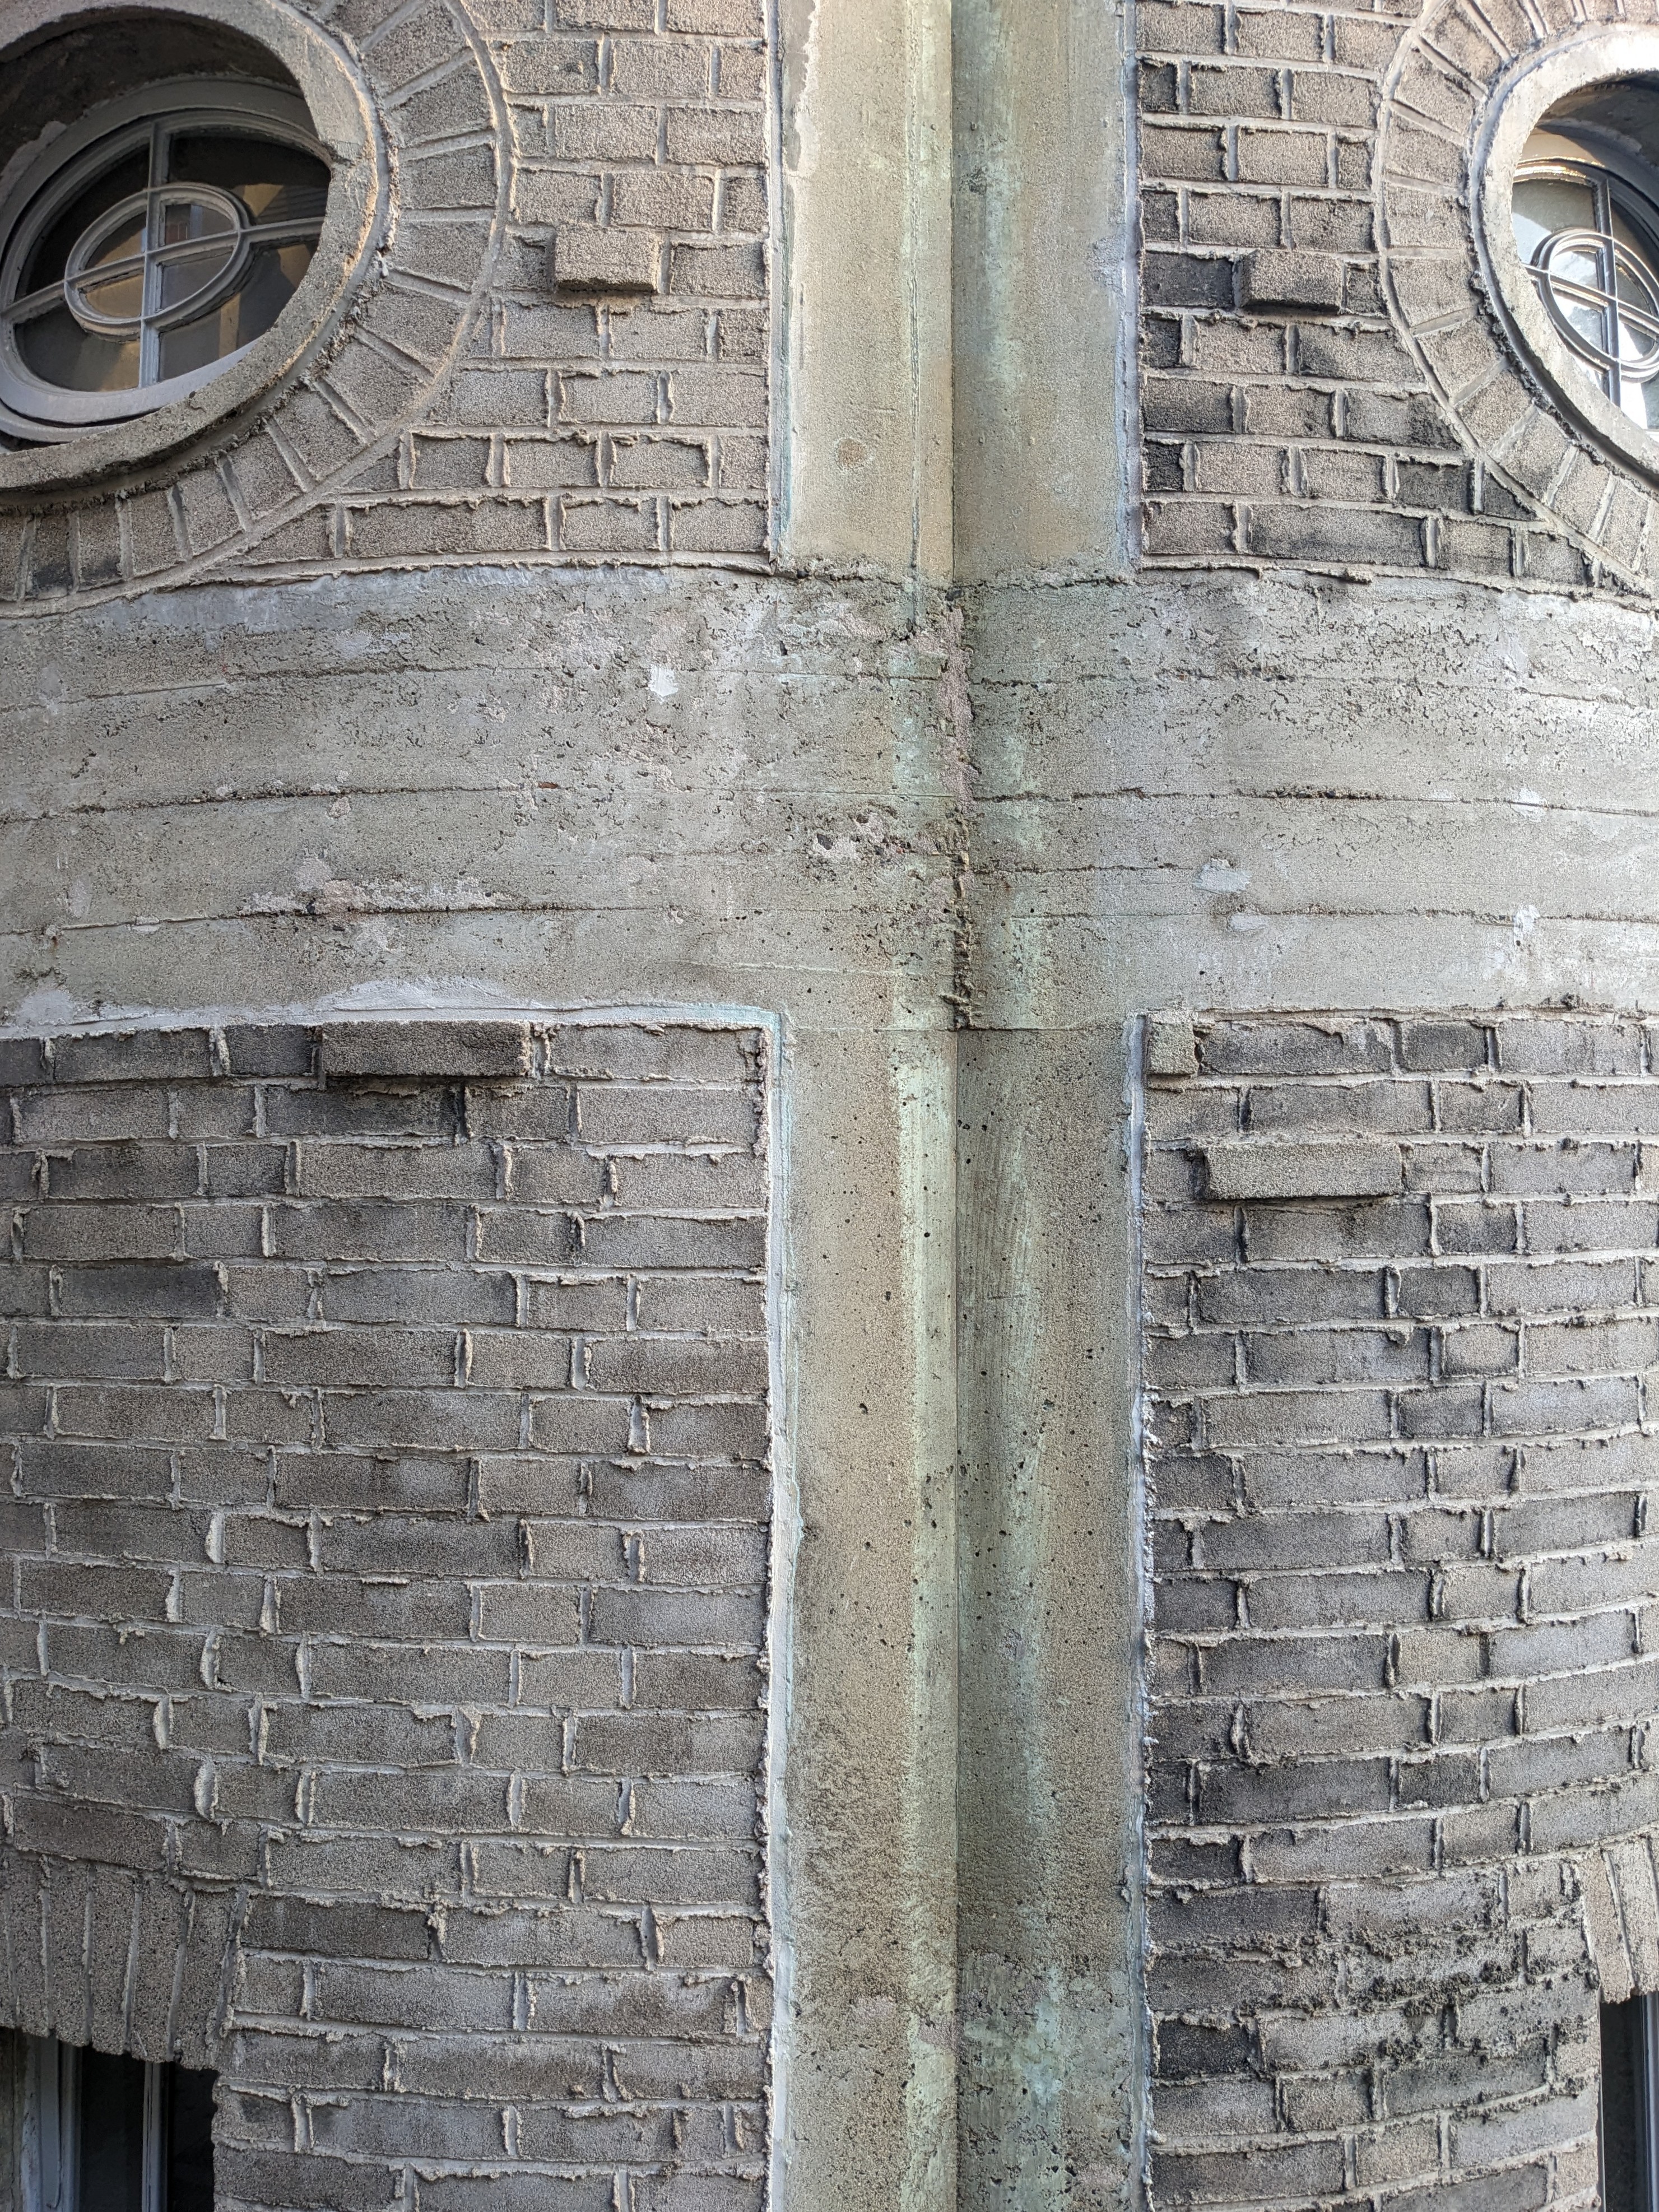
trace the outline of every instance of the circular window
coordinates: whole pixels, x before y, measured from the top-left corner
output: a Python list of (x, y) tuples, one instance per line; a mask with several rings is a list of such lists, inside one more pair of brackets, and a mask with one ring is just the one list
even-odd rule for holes
[(1651, 476), (1659, 475), (1659, 37), (1654, 32), (1593, 27), (1521, 62), (1498, 88), (1482, 129), (1480, 236), (1492, 294), (1513, 337), (1555, 398), (1599, 444)]
[(331, 166), (301, 100), (270, 86), (196, 78), (158, 86), (94, 110), (28, 168), (0, 212), (0, 428), (26, 441), (60, 441), (185, 398), (217, 376), (272, 327), (310, 268), (327, 216)]
[(1512, 219), (1516, 242), (1554, 327), (1589, 375), (1621, 410), (1645, 430), (1659, 427), (1659, 210), (1633, 183), (1583, 155), (1572, 140), (1548, 131), (1535, 131), (1528, 141), (1512, 192)]

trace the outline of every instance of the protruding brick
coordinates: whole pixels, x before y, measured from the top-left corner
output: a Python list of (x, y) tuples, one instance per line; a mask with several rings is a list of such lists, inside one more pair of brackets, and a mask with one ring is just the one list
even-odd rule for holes
[(1262, 247), (1246, 256), (1240, 264), (1239, 303), (1246, 311), (1334, 314), (1344, 306), (1344, 264), (1335, 256), (1302, 249)]
[(550, 277), (555, 287), (562, 292), (647, 296), (660, 290), (663, 278), (663, 242), (656, 231), (568, 223), (558, 227), (550, 250)]
[(513, 1021), (413, 1019), (327, 1024), (317, 1031), (320, 1066), (325, 1076), (337, 1079), (386, 1077), (512, 1078), (528, 1075), (532, 1065), (531, 1030), (527, 1023)]

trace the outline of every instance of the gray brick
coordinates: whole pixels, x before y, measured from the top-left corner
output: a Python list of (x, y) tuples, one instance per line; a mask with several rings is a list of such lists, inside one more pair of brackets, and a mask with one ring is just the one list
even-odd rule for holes
[(469, 1239), (473, 1217), (470, 1207), (433, 1201), (368, 1200), (358, 1202), (320, 1200), (313, 1203), (283, 1202), (268, 1210), (268, 1244), (270, 1255), (278, 1259), (457, 1261), (469, 1257)]
[(1560, 1313), (1579, 1315), (1587, 1309), (1633, 1304), (1638, 1296), (1638, 1260), (1626, 1255), (1603, 1260), (1542, 1260), (1488, 1265), (1486, 1273), (1487, 1305), (1493, 1313), (1518, 1316)]
[(1648, 1201), (1590, 1198), (1574, 1200), (1531, 1200), (1525, 1204), (1526, 1249), (1535, 1254), (1613, 1249), (1650, 1249), (1659, 1239), (1659, 1210)]
[(1495, 1432), (1506, 1435), (1547, 1434), (1590, 1428), (1613, 1427), (1635, 1422), (1638, 1415), (1638, 1395), (1633, 1380), (1607, 1376), (1598, 1380), (1577, 1378), (1561, 1382), (1506, 1382), (1497, 1385), (1492, 1395), (1492, 1418)]
[(1255, 1262), (1280, 1261), (1315, 1263), (1428, 1258), (1430, 1252), (1430, 1208), (1419, 1198), (1348, 1205), (1256, 1206), (1247, 1212), (1247, 1232), (1250, 1258)]
[(1659, 1085), (1645, 1083), (1596, 1083), (1581, 1080), (1534, 1080), (1527, 1086), (1533, 1127), (1541, 1134), (1612, 1134), (1617, 1137), (1648, 1137), (1659, 1134)]
[(313, 1073), (315, 1042), (312, 1030), (298, 1025), (229, 1025), (220, 1032), (226, 1072), (238, 1080), (261, 1078), (307, 1079)]
[(1561, 1194), (1627, 1197), (1638, 1191), (1640, 1148), (1637, 1142), (1590, 1143), (1572, 1138), (1540, 1144), (1498, 1143), (1489, 1146), (1491, 1188), (1499, 1194), (1525, 1196)]
[(326, 1091), (273, 1085), (264, 1094), (264, 1112), (268, 1135), (279, 1139), (312, 1136), (347, 1136), (359, 1139), (453, 1136), (459, 1132), (459, 1091), (437, 1084), (374, 1086), (366, 1082)]
[(1422, 1499), (1428, 1481), (1424, 1454), (1398, 1443), (1376, 1448), (1286, 1451), (1270, 1449), (1241, 1455), (1239, 1463), (1243, 1494), (1251, 1504), (1262, 1510), (1300, 1506), (1315, 1498), (1335, 1506), (1367, 1504), (1394, 1504)]
[(209, 1034), (205, 1030), (135, 1030), (60, 1037), (55, 1041), (52, 1052), (53, 1074), (58, 1083), (131, 1083), (140, 1081), (198, 1081), (215, 1074)]
[(1214, 1022), (1200, 1025), (1197, 1040), (1200, 1065), (1204, 1074), (1293, 1077), (1388, 1073), (1392, 1061), (1389, 1033), (1382, 1025), (1363, 1021), (1333, 1024), (1301, 1023), (1293, 1019), (1279, 1023)]
[(1401, 1164), (1399, 1146), (1351, 1139), (1340, 1143), (1325, 1143), (1316, 1139), (1267, 1144), (1246, 1138), (1210, 1144), (1203, 1152), (1211, 1194), (1216, 1199), (1250, 1200), (1390, 1196), (1401, 1188)]
[(1430, 1341), (1426, 1332), (1400, 1327), (1390, 1328), (1302, 1329), (1290, 1332), (1250, 1332), (1243, 1340), (1245, 1374), (1252, 1385), (1301, 1388), (1321, 1384), (1424, 1382), (1429, 1379)]

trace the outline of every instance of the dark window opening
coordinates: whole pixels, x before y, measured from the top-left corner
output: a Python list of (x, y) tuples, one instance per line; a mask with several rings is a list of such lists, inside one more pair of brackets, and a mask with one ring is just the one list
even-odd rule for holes
[(1659, 1998), (1638, 1996), (1620, 2005), (1602, 2004), (1600, 2014), (1601, 2077), (1599, 2138), (1602, 2212), (1659, 2212)]
[(16, 2038), (18, 2118), (15, 2159), (19, 2212), (213, 2212), (212, 2122), (215, 2076), (212, 2073), (112, 2055), (45, 2038)]

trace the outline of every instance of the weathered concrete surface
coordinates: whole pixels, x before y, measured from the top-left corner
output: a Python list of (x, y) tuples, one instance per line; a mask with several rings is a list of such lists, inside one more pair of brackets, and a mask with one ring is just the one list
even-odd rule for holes
[(975, 929), (981, 953), (975, 1018), (989, 1026), (1067, 1026), (1139, 1006), (1541, 1003), (1571, 992), (1609, 1006), (1653, 1003), (1654, 624), (1648, 616), (1599, 600), (1423, 585), (1283, 577), (1010, 591), (977, 602), (972, 627), (978, 815)]
[(781, 0), (781, 211), (785, 280), (779, 305), (780, 477), (777, 542), (790, 561), (860, 566), (947, 581), (951, 571), (951, 8), (945, 0)]
[(1060, 1033), (979, 1031), (963, 1039), (959, 1057), (959, 1420), (963, 1483), (958, 1523), (961, 1648), (959, 1966), (963, 2037), (960, 2131), (964, 2201), (978, 2205), (1120, 2204), (1129, 2183), (1139, 2035), (1125, 1909), (1137, 1736), (1128, 1723), (1137, 1627), (1134, 1544), (1121, 1439), (1129, 1421), (1128, 1372), (1120, 1358), (1127, 1228), (1121, 1152), (1114, 1133), (1123, 1086), (1114, 1031), (1086, 1024)]
[(952, 16), (954, 72), (953, 510), (956, 579), (965, 585), (1040, 574), (1091, 575), (1121, 570), (1128, 557), (1134, 508), (1124, 495), (1134, 434), (1126, 412), (1126, 348), (1133, 343), (1125, 57), (1131, 45), (1125, 9), (1105, 5), (1081, 9), (1068, 0), (957, 0)]

